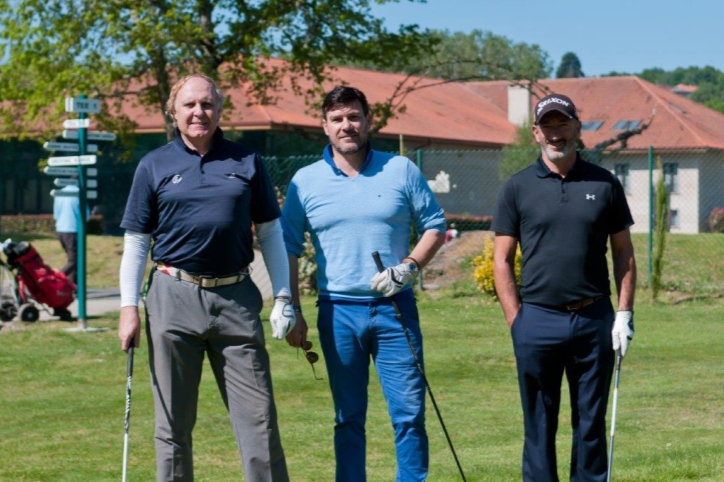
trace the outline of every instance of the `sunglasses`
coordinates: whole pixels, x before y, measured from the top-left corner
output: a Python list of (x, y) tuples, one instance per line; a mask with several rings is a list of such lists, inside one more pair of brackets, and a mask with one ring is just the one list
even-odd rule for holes
[(322, 380), (323, 378), (317, 376), (316, 371), (314, 364), (319, 360), (319, 356), (315, 351), (310, 351), (313, 345), (311, 341), (305, 340), (301, 347), (307, 360), (312, 368), (314, 376), (316, 380)]

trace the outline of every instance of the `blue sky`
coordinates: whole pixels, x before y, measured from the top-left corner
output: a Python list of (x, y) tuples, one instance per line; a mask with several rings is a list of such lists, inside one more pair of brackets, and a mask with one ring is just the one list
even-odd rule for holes
[(385, 18), (387, 27), (394, 30), (401, 24), (417, 24), (424, 28), (469, 32), (474, 29), (489, 31), (515, 41), (538, 45), (549, 54), (556, 68), (564, 53), (571, 51), (578, 55), (586, 76), (597, 76), (614, 71), (636, 73), (646, 68), (659, 67), (669, 71), (681, 67), (710, 65), (724, 72), (724, 1), (720, 0), (547, 0), (427, 0), (426, 4), (411, 3), (405, 0), (395, 4), (374, 5), (373, 14)]

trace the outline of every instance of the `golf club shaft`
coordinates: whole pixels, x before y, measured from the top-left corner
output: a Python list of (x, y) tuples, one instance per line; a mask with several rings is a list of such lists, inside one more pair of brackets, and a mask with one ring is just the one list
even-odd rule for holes
[(611, 476), (614, 452), (615, 429), (617, 409), (618, 399), (618, 392), (620, 377), (620, 373), (622, 357), (619, 349), (616, 353), (616, 363), (614, 381), (613, 404), (612, 408), (611, 425), (610, 436), (609, 455), (607, 475), (607, 482), (611, 482)]
[[(427, 379), (408, 331), (407, 326), (393, 294), (391, 298), (396, 317), (401, 324), (406, 338), (416, 364), (417, 368), (421, 375), (424, 382), (431, 401), (434, 408), (455, 461), (463, 482), (466, 482), (466, 478), (449, 435), (433, 394), (431, 387)], [(385, 269), (378, 251), (374, 251), (372, 255), (379, 273)]]
[(126, 482), (127, 478), (128, 447), (131, 404), (132, 378), (133, 372), (133, 360), (134, 354), (133, 339), (131, 345), (128, 349), (127, 374), (125, 412), (124, 435), (123, 462), (122, 473), (122, 482)]

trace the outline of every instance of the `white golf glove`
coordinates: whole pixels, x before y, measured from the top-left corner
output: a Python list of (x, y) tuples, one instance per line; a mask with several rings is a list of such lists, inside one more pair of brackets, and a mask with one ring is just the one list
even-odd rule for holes
[(625, 357), (629, 344), (633, 337), (634, 333), (633, 311), (618, 311), (616, 315), (612, 331), (613, 350), (616, 351), (620, 349), (621, 357)]
[(294, 327), (296, 320), (292, 304), (290, 299), (281, 297), (275, 298), (274, 305), (270, 317), (270, 321), (272, 328), (272, 336), (276, 339), (282, 340)]
[(372, 278), (370, 287), (374, 290), (382, 292), (385, 297), (389, 297), (393, 295), (412, 284), (418, 272), (417, 267), (414, 263), (409, 263), (405, 262), (379, 272)]

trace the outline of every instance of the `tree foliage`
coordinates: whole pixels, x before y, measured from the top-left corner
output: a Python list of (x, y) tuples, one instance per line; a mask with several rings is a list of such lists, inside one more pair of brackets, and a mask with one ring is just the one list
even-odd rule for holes
[(502, 150), (503, 154), (502, 160), (499, 166), (499, 176), (501, 180), (506, 180), (519, 171), (532, 164), (537, 158), (539, 151), (539, 146), (532, 131), (532, 123), (529, 122), (517, 128), (515, 138), (512, 144), (504, 146)]
[(506, 37), (475, 29), (469, 33), (457, 32), (452, 33), (447, 30), (430, 30), (430, 37), (434, 44), (432, 54), (426, 57), (408, 58), (400, 57), (393, 63), (383, 63), (378, 59), (363, 60), (357, 59), (338, 59), (339, 64), (378, 70), (420, 75), (452, 81), (477, 80), (535, 80), (549, 77), (552, 71), (552, 64), (547, 53), (536, 44), (530, 45), (522, 42), (516, 43)]
[[(63, 114), (63, 98), (81, 93), (108, 101), (100, 118), (102, 125), (120, 130), (133, 128), (133, 120), (120, 117), (118, 110), (120, 101), (129, 99), (152, 110), (163, 110), (174, 80), (187, 73), (200, 72), (217, 79), (223, 87), (244, 85), (249, 99), (270, 103), (283, 78), (291, 79), (295, 93), (311, 98), (319, 94), (321, 82), (330, 76), (327, 66), (333, 59), (345, 61), (374, 59), (379, 65), (390, 66), (404, 58), (414, 58), (430, 49), (434, 41), (416, 26), (401, 26), (396, 33), (385, 28), (382, 19), (371, 16), (369, 0), (166, 0), (0, 0), (0, 24), (4, 63), (0, 68), (0, 97), (6, 101), (2, 106), (3, 135), (23, 135), (53, 123)], [(315, 87), (303, 89), (298, 79), (312, 79)], [(167, 133), (172, 134), (171, 124), (167, 120)], [(397, 0), (373, 0), (378, 4)], [(407, 0), (414, 3), (422, 3), (426, 0)]]
[(586, 77), (582, 70), (581, 61), (575, 53), (571, 52), (566, 52), (563, 56), (560, 64), (556, 71), (556, 78), (577, 78)]

